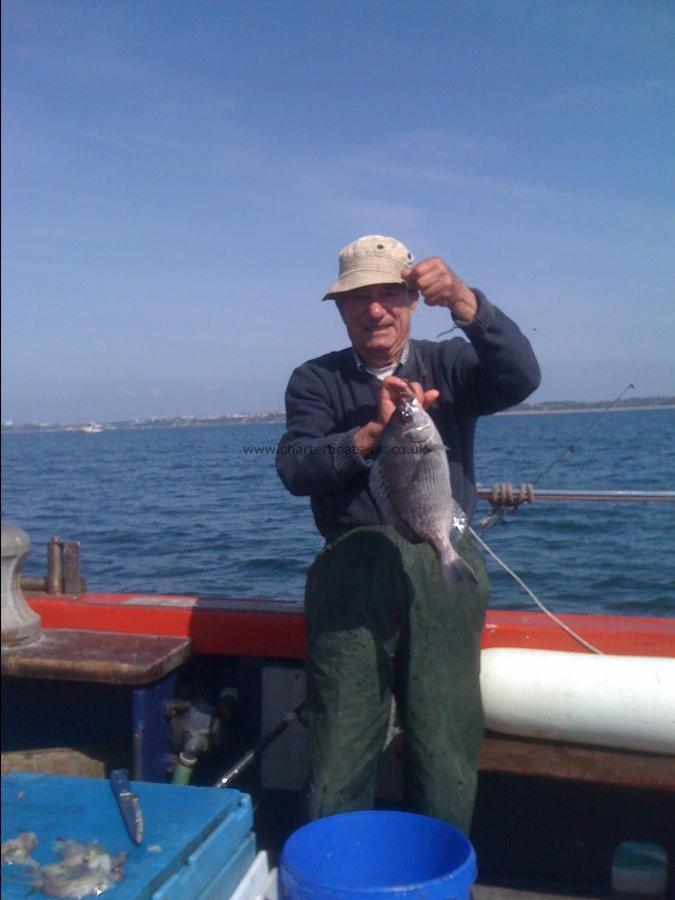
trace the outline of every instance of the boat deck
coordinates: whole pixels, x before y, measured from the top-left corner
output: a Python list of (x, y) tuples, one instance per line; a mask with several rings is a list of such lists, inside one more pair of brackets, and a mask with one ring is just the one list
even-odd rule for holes
[[(222, 752), (229, 755), (204, 760), (199, 784), (213, 784), (230, 763), (256, 742), (303, 695), (304, 633), (301, 604), (209, 598), (95, 594), (52, 597), (42, 594), (27, 598), (42, 620), (43, 633), (38, 643), (3, 652), (3, 767), (12, 755), (43, 757), (65, 747), (74, 755), (104, 742), (115, 750), (115, 765), (133, 767), (135, 780), (164, 781), (171, 737), (164, 710), (173, 697), (179, 674), (196, 692), (212, 682), (240, 688), (240, 716)], [(473, 900), (534, 900), (607, 897), (614, 849), (625, 840), (656, 842), (675, 860), (675, 756), (487, 733), (483, 744), (473, 841), (481, 867)], [(675, 620), (577, 615), (564, 617), (568, 624), (609, 654), (675, 657)], [(489, 611), (482, 648), (511, 647), (585, 651), (541, 613)], [(280, 840), (297, 825), (291, 791), (265, 781), (262, 759), (236, 783), (259, 804), (255, 829), (262, 848), (278, 852)], [(292, 776), (297, 755), (291, 730), (280, 737), (274, 749)], [(63, 710), (78, 709), (78, 741), (71, 740)], [(100, 771), (85, 774), (105, 777), (107, 757), (94, 756)], [(263, 704), (264, 684), (280, 690)]]

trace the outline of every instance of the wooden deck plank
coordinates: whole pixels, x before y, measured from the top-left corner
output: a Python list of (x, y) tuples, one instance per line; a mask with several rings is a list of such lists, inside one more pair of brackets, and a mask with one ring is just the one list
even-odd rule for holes
[(590, 897), (581, 898), (577, 895), (543, 893), (510, 889), (509, 888), (488, 886), (477, 884), (472, 887), (471, 892), (472, 900), (576, 900), (598, 900), (598, 897)]
[(186, 661), (191, 652), (191, 641), (187, 638), (85, 631), (64, 629), (44, 630), (37, 642), (21, 647), (9, 648), (3, 647), (1, 666), (3, 676), (10, 676), (116, 684), (141, 685), (156, 681)]
[(498, 735), (492, 732), (485, 735), (479, 759), (480, 771), (560, 779), (569, 779), (611, 785), (660, 790), (675, 791), (675, 756), (645, 753), (620, 749), (585, 746)]

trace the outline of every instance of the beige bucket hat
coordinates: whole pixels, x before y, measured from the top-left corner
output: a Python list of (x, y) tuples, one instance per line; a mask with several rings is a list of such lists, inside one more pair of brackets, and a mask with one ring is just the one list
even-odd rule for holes
[(332, 299), (343, 292), (374, 284), (395, 283), (405, 283), (401, 276), (401, 271), (411, 266), (414, 260), (413, 254), (400, 242), (394, 238), (377, 235), (369, 235), (358, 238), (343, 248), (339, 255), (339, 277), (322, 299)]

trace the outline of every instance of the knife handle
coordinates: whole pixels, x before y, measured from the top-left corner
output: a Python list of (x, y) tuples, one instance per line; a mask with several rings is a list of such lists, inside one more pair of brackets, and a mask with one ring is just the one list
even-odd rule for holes
[(128, 770), (124, 769), (111, 770), (109, 777), (109, 783), (118, 803), (128, 832), (133, 841), (138, 845), (142, 842), (144, 826), (138, 793), (131, 788), (128, 776)]
[(116, 769), (110, 771), (109, 780), (113, 791), (117, 796), (121, 793), (133, 793), (129, 781), (129, 774), (127, 769)]

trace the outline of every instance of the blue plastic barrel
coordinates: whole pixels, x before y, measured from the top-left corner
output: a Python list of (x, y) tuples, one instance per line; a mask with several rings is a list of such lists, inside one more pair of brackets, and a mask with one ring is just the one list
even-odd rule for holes
[(419, 898), (428, 900), (465, 900), (476, 877), (476, 859), (473, 847), (462, 833), (445, 822), (418, 814), (384, 811), (367, 811), (342, 814), (317, 820), (301, 828), (290, 836), (283, 849), (280, 862), (280, 879), (283, 897), (287, 900), (341, 900), (345, 898), (362, 898), (366, 900), (395, 896), (396, 900)]

